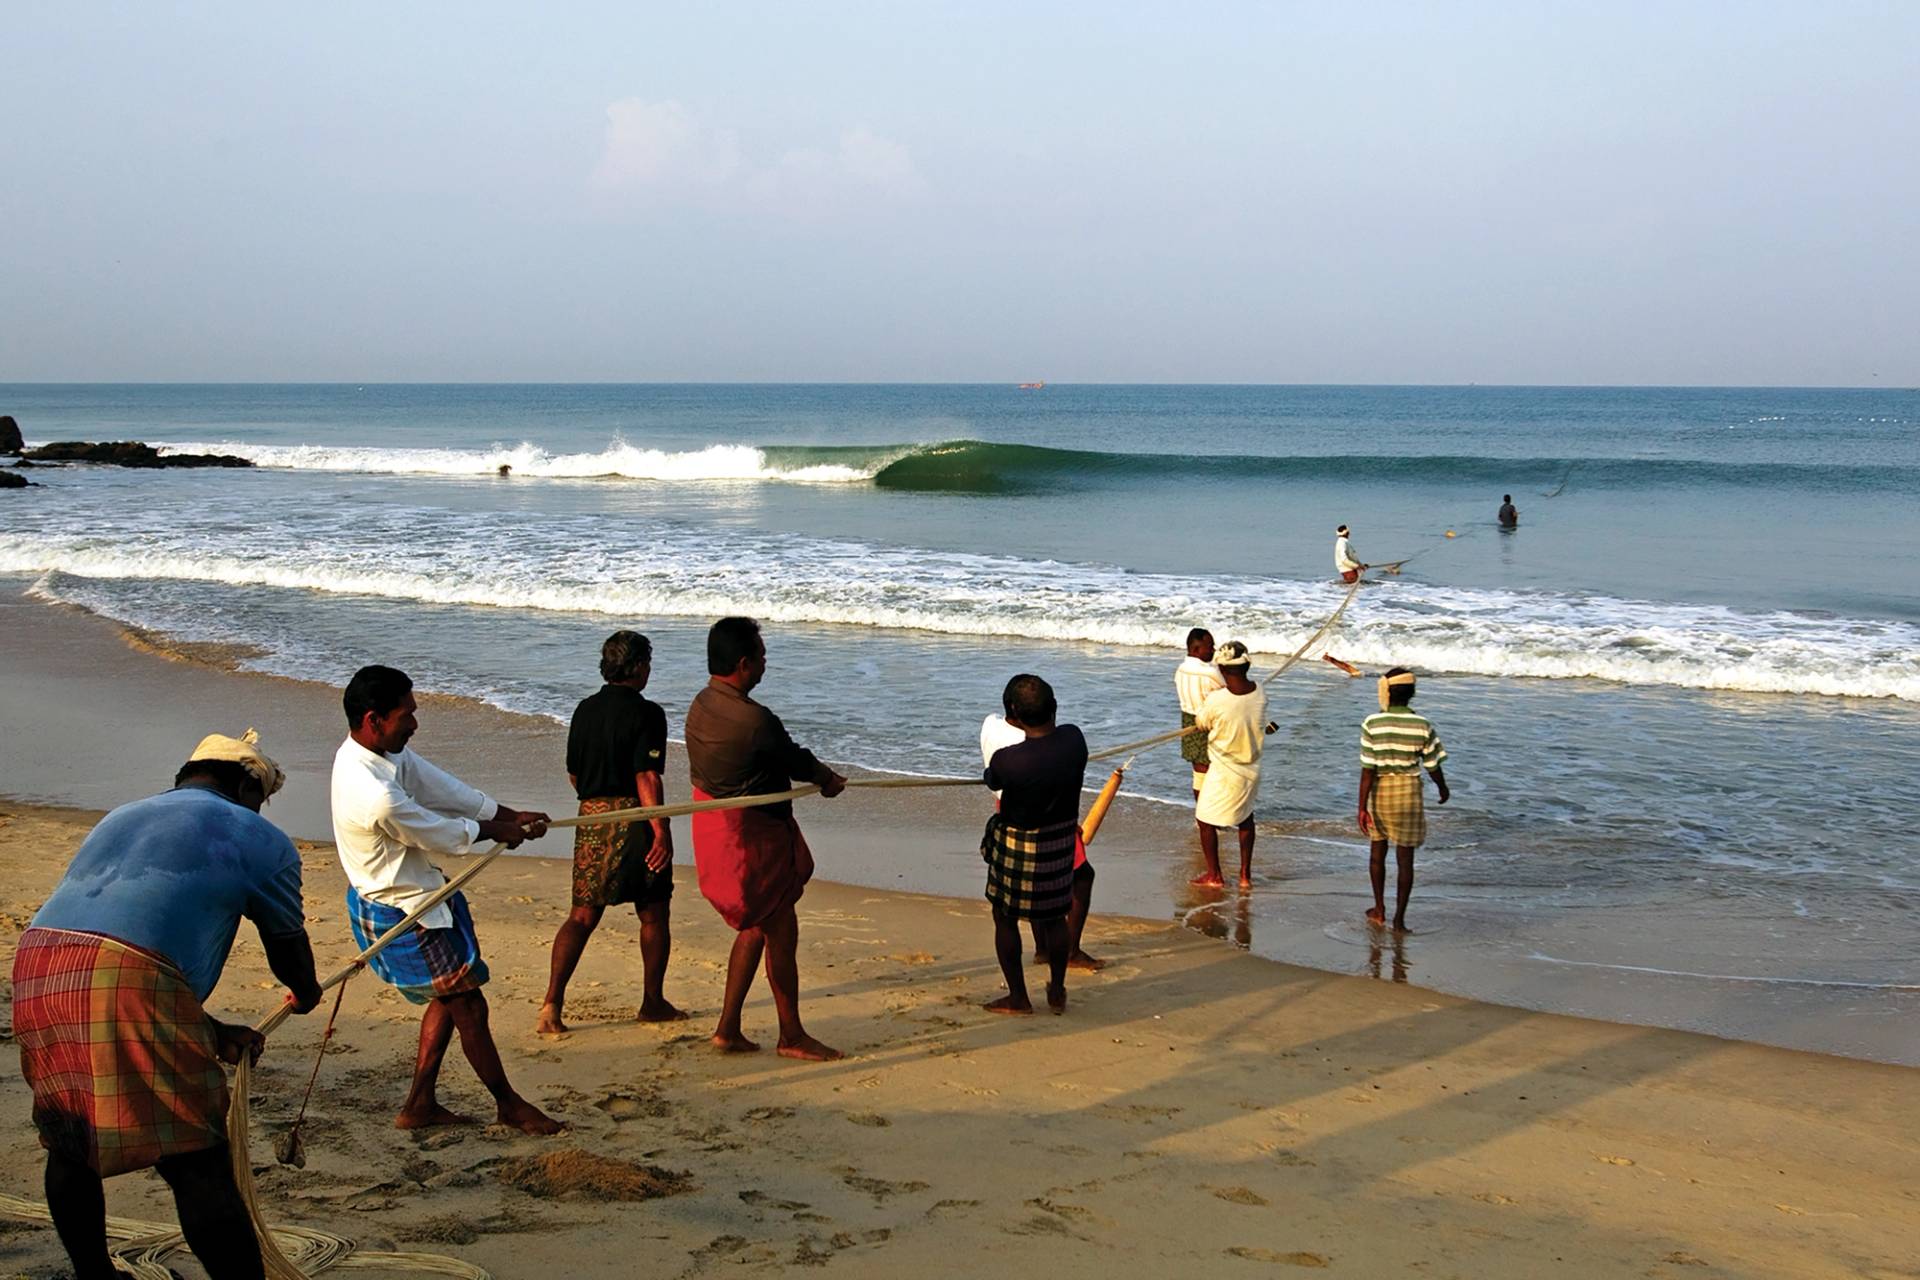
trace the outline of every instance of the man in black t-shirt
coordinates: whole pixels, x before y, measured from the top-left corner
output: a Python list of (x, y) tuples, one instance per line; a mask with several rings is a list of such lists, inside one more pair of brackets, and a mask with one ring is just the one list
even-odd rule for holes
[(1080, 801), (1088, 755), (1085, 738), (1075, 725), (1058, 725), (1055, 695), (1046, 680), (1025, 673), (1010, 680), (1002, 696), (1007, 724), (1025, 731), (1026, 739), (995, 751), (982, 777), (987, 786), (1001, 793), (1000, 807), (987, 824), (980, 851), (988, 869), (985, 895), (993, 906), (996, 952), (1009, 993), (983, 1006), (996, 1014), (1031, 1014), (1033, 1010), (1024, 979), (1018, 921), (1029, 920), (1050, 969), (1046, 1003), (1056, 1015), (1066, 1008), (1065, 975), (1069, 951), (1068, 913), (1071, 906)]
[[(633, 902), (641, 923), (644, 993), (636, 1018), (645, 1022), (671, 1021), (688, 1016), (665, 999), (662, 985), (670, 951), (670, 901), (673, 890), (671, 829), (667, 819), (576, 827), (571, 910), (553, 942), (549, 987), (536, 1025), (539, 1033), (564, 1033), (563, 1011), (566, 986), (607, 906)], [(663, 780), (668, 727), (661, 707), (641, 696), (650, 676), (651, 645), (645, 636), (623, 629), (603, 643), (600, 670), (606, 685), (577, 705), (568, 733), (567, 768), (584, 816), (664, 803)]]

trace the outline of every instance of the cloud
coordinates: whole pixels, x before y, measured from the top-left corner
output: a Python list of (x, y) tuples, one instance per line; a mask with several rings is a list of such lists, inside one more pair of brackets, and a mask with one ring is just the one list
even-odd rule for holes
[(738, 143), (733, 132), (705, 125), (678, 101), (651, 102), (629, 97), (608, 104), (604, 152), (589, 181), (593, 189), (675, 198), (726, 184), (740, 169)]
[(626, 98), (608, 105), (604, 150), (588, 182), (592, 189), (649, 204), (678, 203), (737, 208), (797, 218), (840, 215), (916, 199), (926, 188), (907, 147), (862, 125), (844, 129), (834, 147), (796, 145), (779, 152), (776, 159), (758, 165), (743, 161), (738, 137), (732, 130), (708, 124), (679, 102)]

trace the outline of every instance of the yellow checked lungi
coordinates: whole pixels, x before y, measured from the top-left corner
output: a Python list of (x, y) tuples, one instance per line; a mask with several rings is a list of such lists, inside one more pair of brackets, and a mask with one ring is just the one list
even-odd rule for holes
[(1371, 834), (1373, 840), (1385, 839), (1395, 846), (1413, 848), (1425, 842), (1427, 830), (1424, 808), (1424, 778), (1419, 772), (1400, 774), (1377, 774), (1371, 794), (1369, 806), (1373, 827)]

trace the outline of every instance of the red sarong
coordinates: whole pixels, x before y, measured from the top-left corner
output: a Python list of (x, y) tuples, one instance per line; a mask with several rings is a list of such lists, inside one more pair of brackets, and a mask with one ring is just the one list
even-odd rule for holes
[(182, 973), (162, 956), (102, 935), (33, 927), (20, 936), (13, 969), (13, 1031), (21, 1052), (22, 1075), (33, 1090), (33, 1118), (43, 1146), (106, 1177), (151, 1166), (166, 1157), (223, 1145), (228, 1092), (212, 1022)]
[[(698, 883), (702, 894), (736, 932), (755, 927), (799, 900), (814, 869), (813, 858), (793, 814), (773, 815), (756, 808), (693, 812), (691, 826)], [(696, 786), (691, 793), (696, 801), (714, 799)]]

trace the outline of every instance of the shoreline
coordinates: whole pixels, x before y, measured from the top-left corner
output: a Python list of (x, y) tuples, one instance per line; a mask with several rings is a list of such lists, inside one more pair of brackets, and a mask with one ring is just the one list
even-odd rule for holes
[[(1198, 892), (1185, 884), (1197, 864), (1197, 842), (1183, 809), (1122, 793), (1097, 843), (1095, 913), (1179, 922), (1193, 931), (1275, 961), (1419, 986), (1504, 1006), (1699, 1031), (1735, 1040), (1920, 1066), (1920, 1043), (1901, 1030), (1920, 1009), (1920, 992), (1890, 984), (1822, 985), (1816, 972), (1805, 981), (1746, 977), (1713, 964), (1725, 928), (1709, 922), (1679, 943), (1666, 934), (1649, 964), (1636, 922), (1609, 909), (1564, 908), (1538, 920), (1469, 885), (1456, 888), (1429, 862), (1416, 897), (1415, 935), (1385, 936), (1359, 923), (1365, 900), (1364, 862), (1317, 873), (1330, 832), (1273, 832), (1265, 824), (1253, 895)], [(235, 653), (131, 630), (113, 619), (28, 595), (29, 581), (0, 592), (0, 624), (15, 642), (0, 652), (0, 722), (29, 730), (9, 733), (0, 754), (6, 793), (23, 801), (103, 810), (165, 787), (184, 747), (212, 728), (236, 733), (254, 724), (291, 779), (266, 815), (299, 839), (331, 839), (326, 800), (330, 762), (343, 727), (335, 688), (288, 677), (236, 669)], [(803, 815), (825, 880), (978, 901), (982, 797), (966, 787), (918, 791), (862, 791), (807, 806)], [(562, 767), (566, 728), (556, 721), (453, 695), (425, 694), (420, 749), (511, 804), (565, 814), (575, 809)], [(670, 749), (667, 798), (687, 799), (684, 750)], [(565, 857), (569, 836), (561, 831), (523, 852)]]

